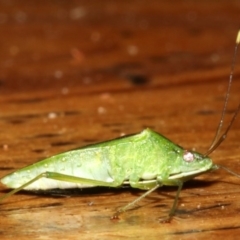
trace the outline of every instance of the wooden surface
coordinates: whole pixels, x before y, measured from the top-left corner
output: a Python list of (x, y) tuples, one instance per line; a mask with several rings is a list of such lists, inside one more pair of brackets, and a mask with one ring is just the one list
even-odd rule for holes
[[(139, 132), (147, 126), (166, 136), (185, 148), (205, 152), (210, 144), (219, 120), (227, 85), (236, 34), (240, 25), (240, 1), (234, 1), (122, 1), (74, 1), (70, 0), (56, 1), (0, 1), (0, 144), (1, 148), (0, 161), (0, 177), (26, 165), (60, 152), (127, 134)], [(181, 193), (176, 216), (170, 224), (162, 224), (157, 220), (168, 213), (176, 192), (176, 187), (163, 187), (139, 203), (139, 207), (122, 215), (119, 221), (111, 221), (110, 217), (117, 208), (126, 204), (142, 194), (141, 190), (125, 189), (95, 189), (57, 194), (30, 194), (22, 191), (3, 202), (0, 207), (0, 239), (79, 239), (232, 239), (240, 234), (240, 180), (220, 170), (201, 176), (185, 185)], [(239, 117), (232, 128), (226, 141), (211, 155), (215, 163), (223, 164), (240, 174), (240, 122)], [(240, 79), (240, 57), (238, 56), (234, 81), (225, 126), (239, 103)], [(9, 191), (1, 184), (1, 195)]]

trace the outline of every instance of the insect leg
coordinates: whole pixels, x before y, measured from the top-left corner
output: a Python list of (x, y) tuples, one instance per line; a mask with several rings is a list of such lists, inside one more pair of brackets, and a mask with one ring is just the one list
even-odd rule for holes
[[(139, 197), (137, 198), (133, 201), (129, 203), (123, 207), (118, 210), (112, 217), (112, 219), (118, 219), (119, 215), (124, 212), (128, 209), (135, 205), (138, 202), (154, 191), (162, 185), (160, 184), (155, 184), (155, 186), (150, 189)], [(133, 185), (131, 182), (131, 186), (133, 187)]]
[(0, 202), (14, 194), (25, 188), (31, 184), (42, 178), (48, 178), (50, 179), (62, 181), (74, 183), (81, 183), (96, 186), (116, 187), (120, 185), (119, 183), (115, 181), (111, 182), (106, 182), (97, 180), (89, 179), (78, 177), (67, 175), (55, 172), (45, 172), (40, 174), (31, 180), (17, 188), (4, 195), (1, 197), (0, 198)]
[(179, 180), (167, 180), (169, 181), (164, 181), (163, 185), (171, 185), (178, 186), (178, 188), (173, 204), (168, 216), (160, 220), (162, 222), (170, 222), (171, 219), (174, 215), (176, 210), (179, 197), (180, 193), (182, 189), (183, 183), (183, 181)]

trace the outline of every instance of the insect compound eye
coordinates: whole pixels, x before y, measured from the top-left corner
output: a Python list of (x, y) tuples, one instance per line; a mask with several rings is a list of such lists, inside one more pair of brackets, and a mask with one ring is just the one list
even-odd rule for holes
[(190, 152), (186, 150), (185, 150), (183, 155), (183, 159), (187, 162), (192, 162), (194, 159), (194, 155)]

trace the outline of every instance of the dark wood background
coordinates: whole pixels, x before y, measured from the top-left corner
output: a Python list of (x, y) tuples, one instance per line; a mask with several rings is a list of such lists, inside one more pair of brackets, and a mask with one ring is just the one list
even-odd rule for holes
[[(0, 177), (26, 165), (60, 152), (127, 134), (136, 133), (147, 127), (154, 129), (186, 148), (205, 152), (212, 141), (220, 116), (227, 87), (236, 34), (240, 26), (240, 1), (163, 1), (129, 0), (75, 1), (71, 0), (47, 1), (1, 1), (0, 7)], [(181, 194), (176, 216), (170, 224), (159, 224), (158, 218), (166, 215), (170, 208), (176, 192), (176, 188), (163, 187), (139, 203), (139, 207), (122, 215), (119, 221), (111, 221), (110, 217), (117, 208), (126, 204), (142, 194), (141, 190), (125, 189), (94, 189), (69, 193), (51, 195), (19, 193), (4, 201), (0, 206), (0, 239), (88, 239), (232, 239), (239, 235), (240, 229), (239, 213), (240, 209), (240, 180), (220, 170), (203, 175), (186, 184)], [(240, 174), (240, 126), (238, 118), (234, 124), (226, 141), (211, 155), (215, 163), (223, 164)], [(240, 80), (240, 57), (238, 56), (233, 85), (225, 123), (225, 127), (239, 102)], [(1, 184), (1, 194), (8, 192)]]

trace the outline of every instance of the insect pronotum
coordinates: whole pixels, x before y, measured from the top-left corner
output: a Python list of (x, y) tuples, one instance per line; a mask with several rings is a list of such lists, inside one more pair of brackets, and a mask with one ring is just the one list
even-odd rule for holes
[(221, 168), (240, 178), (240, 175), (222, 166), (213, 163), (209, 156), (224, 140), (236, 117), (240, 109), (240, 103), (224, 133), (220, 135), (226, 110), (232, 82), (237, 50), (240, 40), (240, 30), (237, 37), (234, 55), (227, 92), (221, 118), (214, 140), (206, 153), (202, 154), (192, 151), (186, 150), (175, 144), (165, 137), (149, 129), (146, 129), (137, 134), (91, 145), (56, 155), (23, 168), (7, 175), (0, 180), (6, 187), (14, 189), (0, 198), (0, 202), (19, 191), (23, 189), (28, 190), (45, 190), (57, 188), (63, 189), (70, 188), (87, 188), (96, 186), (115, 187), (119, 187), (129, 185), (134, 188), (142, 189), (147, 191), (139, 197), (117, 211), (112, 218), (118, 218), (119, 214), (130, 208), (142, 199), (158, 188), (164, 185), (174, 186), (178, 187), (175, 199), (169, 214), (163, 221), (169, 221), (174, 214), (177, 206), (178, 198), (184, 182), (209, 171)]

